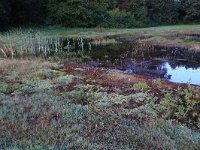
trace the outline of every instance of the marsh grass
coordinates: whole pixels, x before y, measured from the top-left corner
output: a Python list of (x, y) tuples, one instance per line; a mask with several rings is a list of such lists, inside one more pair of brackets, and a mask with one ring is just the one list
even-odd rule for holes
[[(97, 45), (104, 44), (102, 45), (119, 42), (114, 37), (132, 37), (137, 38), (135, 37), (141, 38), (148, 41), (172, 41), (162, 36), (168, 33), (172, 33), (181, 30), (182, 32), (186, 31), (190, 31), (191, 28), (195, 29), (199, 31), (200, 29), (199, 25), (193, 25), (195, 26), (189, 25), (182, 26), (178, 26), (167, 26), (150, 28), (132, 29), (105, 29), (100, 32), (93, 28), (89, 29), (83, 29), (79, 28), (75, 29), (63, 28), (58, 28), (54, 27), (50, 28), (17, 29), (14, 29), (4, 33), (0, 33), (0, 57), (18, 58), (21, 57), (21, 58), (33, 56), (45, 58), (52, 56), (53, 57), (63, 57), (69, 59), (77, 57), (86, 57), (82, 52), (86, 45), (89, 45), (89, 50), (91, 50), (91, 44)], [(77, 51), (80, 53), (69, 52), (69, 45), (67, 45), (68, 51), (63, 52), (63, 39), (67, 38), (73, 38), (79, 40), (79, 48)], [(92, 43), (84, 43), (82, 39), (92, 39)], [(195, 49), (200, 49), (198, 44), (189, 43), (194, 45), (190, 46)], [(187, 43), (187, 41), (181, 40), (181, 42)]]
[(55, 54), (59, 54), (61, 51), (62, 47), (62, 43), (60, 38), (56, 36), (52, 37), (48, 36), (45, 34), (40, 32), (36, 32), (36, 31), (30, 29), (30, 30), (26, 31), (28, 30), (23, 31), (21, 30), (12, 30), (8, 32), (4, 33), (4, 35), (2, 36), (0, 36), (0, 46), (1, 54), (3, 57), (10, 58), (23, 58), (29, 56), (34, 56), (46, 58), (47, 57), (50, 55)]
[(80, 36), (81, 37), (71, 38), (65, 38), (60, 35), (56, 35), (52, 36), (47, 33), (43, 32), (41, 32), (38, 30), (25, 30), (18, 29), (14, 30), (11, 30), (5, 33), (1, 33), (0, 36), (0, 57), (3, 58), (20, 59), (18, 58), (25, 59), (34, 59), (38, 58), (52, 60), (60, 60), (58, 59), (72, 60), (81, 61), (85, 59), (89, 59), (89, 56), (86, 54), (89, 54), (91, 50), (92, 44), (90, 41), (87, 41)]

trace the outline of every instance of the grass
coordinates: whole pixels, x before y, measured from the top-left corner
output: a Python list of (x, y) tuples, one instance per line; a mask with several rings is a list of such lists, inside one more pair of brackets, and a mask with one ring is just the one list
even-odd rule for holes
[[(121, 28), (123, 29), (115, 28), (103, 28), (100, 30), (97, 28), (71, 28), (57, 27), (53, 27), (35, 28), (31, 28), (32, 31), (35, 32), (39, 31), (40, 32), (49, 36), (56, 37), (54, 36), (65, 37), (91, 37), (100, 37), (103, 35), (113, 35), (128, 34), (132, 34), (136, 32), (154, 33), (156, 34), (164, 32), (183, 31), (188, 31), (195, 30), (199, 31), (200, 29), (200, 25), (173, 25), (169, 26), (164, 26), (145, 28), (133, 28), (127, 29)], [(31, 30), (26, 28), (24, 29), (20, 29), (26, 32), (27, 32)], [(1, 34), (1, 37), (4, 37), (5, 32), (4, 34)], [(10, 31), (15, 31), (15, 29)]]
[(138, 31), (141, 32), (146, 31), (158, 33), (162, 32), (177, 31), (181, 31), (179, 30), (185, 31), (196, 30), (200, 30), (200, 25), (172, 25), (170, 26), (165, 26), (155, 27), (145, 28), (121, 29), (115, 28), (103, 28), (103, 29), (99, 31), (98, 29), (94, 28), (62, 28), (58, 27), (46, 28), (42, 29), (40, 28), (36, 28), (36, 30), (41, 30), (39, 31), (47, 33), (51, 36), (58, 35), (67, 37), (66, 36), (76, 35), (77, 36), (85, 35), (92, 36), (98, 36), (98, 32), (100, 36), (102, 33), (110, 35), (120, 34), (133, 33)]

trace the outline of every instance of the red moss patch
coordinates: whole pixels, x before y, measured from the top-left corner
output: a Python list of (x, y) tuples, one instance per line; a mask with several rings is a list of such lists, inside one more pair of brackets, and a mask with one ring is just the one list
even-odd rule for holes
[(68, 85), (69, 90), (73, 90), (76, 84), (81, 84), (79, 83), (86, 84), (99, 85), (103, 87), (107, 87), (111, 93), (112, 92), (115, 91), (116, 88), (120, 88), (120, 90), (124, 93), (121, 93), (125, 95), (129, 94), (135, 91), (130, 91), (130, 87), (134, 84), (140, 82), (144, 82), (151, 86), (151, 90), (153, 93), (157, 93), (158, 92), (158, 88), (161, 89), (174, 89), (178, 87), (179, 86), (184, 86), (184, 84), (178, 84), (165, 81), (162, 81), (162, 83), (160, 87), (155, 87), (155, 84), (154, 84), (152, 79), (150, 78), (137, 75), (132, 75), (121, 73), (108, 73), (109, 71), (109, 69), (102, 68), (96, 67), (92, 67), (76, 64), (72, 64), (68, 62), (66, 62), (64, 66), (67, 73), (69, 74), (73, 74), (76, 69), (76, 68), (80, 68), (84, 70), (84, 78), (74, 83), (74, 81), (72, 84)]

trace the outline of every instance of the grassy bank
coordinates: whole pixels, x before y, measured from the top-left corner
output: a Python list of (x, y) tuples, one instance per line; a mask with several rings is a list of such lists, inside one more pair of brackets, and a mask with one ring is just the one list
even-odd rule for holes
[[(169, 26), (161, 26), (157, 27), (139, 28), (133, 28), (127, 29), (121, 28), (123, 29), (117, 28), (104, 28), (100, 27), (92, 28), (73, 28), (55, 27), (45, 27), (35, 28), (31, 28), (34, 32), (38, 32), (44, 33), (50, 36), (61, 36), (65, 37), (74, 36), (79, 36), (94, 37), (98, 36), (102, 34), (112, 35), (121, 34), (129, 34), (137, 32), (146, 32), (155, 33), (175, 31), (183, 31), (200, 30), (200, 25), (173, 25)], [(25, 31), (29, 31), (31, 30), (27, 28), (22, 28), (19, 30)], [(16, 30), (16, 29), (12, 29), (11, 32)], [(18, 30), (20, 29), (17, 29)], [(2, 34), (1, 35), (2, 37)]]
[[(116, 38), (119, 37), (130, 42), (139, 43), (143, 46), (143, 49), (147, 49), (150, 47), (173, 48), (187, 49), (193, 51), (200, 51), (199, 41), (200, 33), (200, 25), (177, 25), (175, 26), (167, 26), (147, 28), (129, 29), (116, 29), (94, 28), (60, 28), (56, 27), (25, 29), (14, 29), (4, 33), (0, 33), (0, 55), (5, 58), (8, 57), (14, 58), (20, 57), (33, 56), (46, 58), (52, 55), (57, 55), (58, 53), (59, 57), (65, 55), (62, 53), (63, 45), (63, 40), (70, 39), (72, 38), (78, 40), (78, 44), (82, 50), (84, 45), (92, 44), (90, 43), (84, 43), (83, 40), (90, 39), (92, 43), (97, 43), (104, 44), (111, 42), (116, 42)], [(70, 46), (69, 44), (65, 46)]]

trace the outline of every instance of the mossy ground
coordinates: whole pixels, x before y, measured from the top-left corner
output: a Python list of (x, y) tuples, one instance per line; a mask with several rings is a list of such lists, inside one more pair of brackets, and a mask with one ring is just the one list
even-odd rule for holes
[[(55, 63), (45, 60), (30, 60), (0, 59), (0, 149), (31, 149), (35, 150), (52, 149), (111, 149), (115, 150), (120, 149), (187, 149), (196, 150), (200, 149), (200, 88), (190, 85), (176, 84), (163, 81), (158, 79), (154, 80), (136, 75), (131, 75), (125, 74), (119, 71), (68, 62), (62, 63)], [(199, 50), (199, 38), (200, 25), (173, 26), (139, 29), (102, 29), (100, 32), (95, 29), (68, 29), (64, 28), (38, 29), (34, 29), (50, 36), (93, 38), (97, 40), (112, 36), (122, 35), (128, 38), (133, 37), (143, 44), (147, 44), (147, 46), (181, 47), (194, 50)], [(0, 34), (0, 43), (5, 40), (5, 34)], [(195, 31), (195, 36), (191, 29)]]
[(101, 68), (92, 67), (70, 63), (69, 62), (57, 64), (49, 62), (36, 60), (35, 61), (23, 60), (1, 60), (0, 63), (1, 76), (0, 81), (0, 142), (1, 149), (102, 149), (200, 149), (199, 117), (199, 112), (198, 108), (200, 103), (199, 89), (192, 86), (178, 85), (169, 83), (159, 80), (151, 80), (138, 76), (131, 76)]

